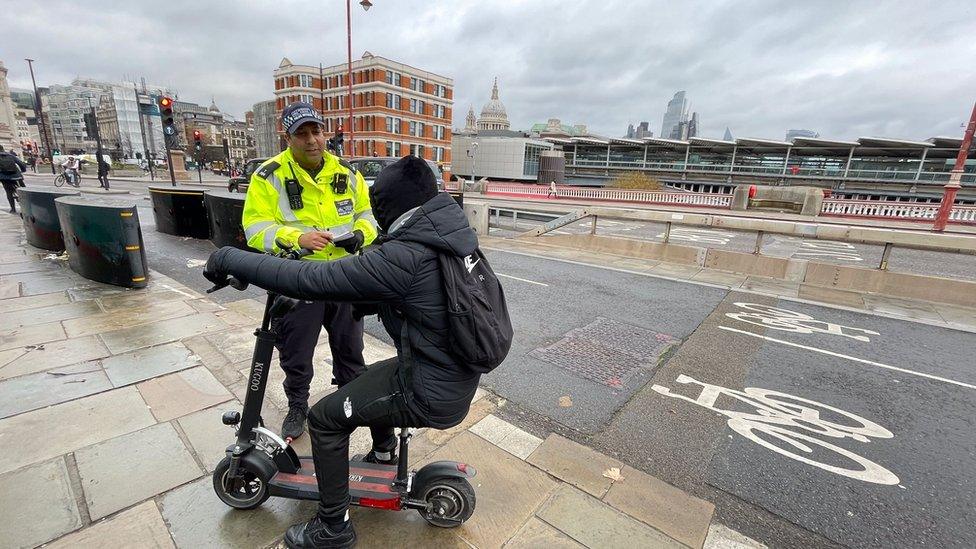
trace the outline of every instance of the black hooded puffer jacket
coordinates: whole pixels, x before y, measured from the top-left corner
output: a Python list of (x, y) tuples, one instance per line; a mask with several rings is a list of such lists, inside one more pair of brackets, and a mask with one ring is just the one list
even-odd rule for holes
[(446, 193), (439, 193), (423, 205), (404, 214), (392, 227), (384, 243), (366, 250), (363, 254), (329, 262), (313, 262), (286, 260), (225, 247), (212, 254), (207, 266), (208, 273), (227, 274), (260, 287), (299, 299), (336, 301), (379, 305), (379, 314), (385, 328), (396, 345), (401, 363), (402, 381), (407, 379), (401, 342), (401, 327), (404, 320), (412, 363), (410, 370), (412, 397), (411, 407), (429, 419), (432, 427), (447, 428), (458, 424), (466, 415), (480, 378), (455, 360), (449, 351), (447, 310), (436, 253), (445, 253), (463, 257), (471, 254), (478, 246), (477, 236), (454, 199)]

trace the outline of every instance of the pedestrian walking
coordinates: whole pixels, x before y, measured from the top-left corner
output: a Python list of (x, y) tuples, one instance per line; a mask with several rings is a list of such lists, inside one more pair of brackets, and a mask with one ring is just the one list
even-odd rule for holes
[(556, 184), (553, 180), (550, 184), (547, 196), (547, 198), (557, 197), (557, 194)]
[(5, 151), (0, 145), (0, 180), (5, 190), (10, 207), (10, 213), (16, 213), (16, 190), (18, 186), (23, 186), (23, 180), (22, 173), (27, 170), (27, 166), (15, 155)]
[(27, 163), (33, 173), (37, 174), (37, 156), (33, 154), (32, 154), (28, 156), (28, 161)]
[(108, 174), (110, 170), (110, 165), (106, 162), (101, 154), (97, 154), (97, 173), (100, 186), (106, 190), (109, 190), (109, 185)]

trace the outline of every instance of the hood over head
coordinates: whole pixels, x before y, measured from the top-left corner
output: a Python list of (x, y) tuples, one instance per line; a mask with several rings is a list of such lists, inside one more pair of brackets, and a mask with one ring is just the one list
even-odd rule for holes
[(374, 216), (381, 230), (388, 231), (394, 222), (406, 212), (427, 202), (437, 194), (437, 183), (433, 173), (423, 160), (411, 154), (382, 169), (370, 190), (370, 201)]

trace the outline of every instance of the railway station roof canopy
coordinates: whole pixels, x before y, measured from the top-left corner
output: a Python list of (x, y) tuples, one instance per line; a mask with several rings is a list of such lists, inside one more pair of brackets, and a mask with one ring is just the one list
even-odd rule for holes
[[(700, 137), (694, 137), (684, 140), (649, 137), (641, 138), (612, 138), (591, 135), (567, 137), (546, 137), (542, 139), (565, 147), (571, 145), (638, 147), (665, 147), (675, 149), (683, 149), (689, 146), (698, 151), (714, 153), (731, 153), (733, 148), (758, 153), (780, 154), (789, 149), (796, 155), (821, 156), (848, 156), (854, 148), (854, 154), (861, 156), (875, 156), (917, 158), (925, 151), (927, 158), (954, 158), (962, 142), (961, 138), (939, 136), (923, 141), (918, 141), (876, 137), (861, 137), (854, 141), (804, 137), (795, 137), (792, 142), (759, 138), (740, 138), (730, 141)], [(970, 153), (970, 158), (976, 157), (976, 147)]]

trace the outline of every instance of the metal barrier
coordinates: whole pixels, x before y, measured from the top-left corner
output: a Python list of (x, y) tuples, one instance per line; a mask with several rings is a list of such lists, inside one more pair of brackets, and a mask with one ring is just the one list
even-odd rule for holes
[(181, 186), (148, 186), (152, 201), (154, 217), (157, 231), (177, 236), (185, 236), (207, 240), (210, 236), (210, 228), (207, 218), (206, 208), (204, 202), (204, 193), (212, 189), (205, 187)]
[[(719, 193), (641, 191), (635, 190), (558, 186), (555, 194), (555, 198), (601, 201), (638, 203), (730, 209), (734, 195)], [(903, 221), (933, 222), (939, 207), (939, 203), (913, 203), (893, 201), (873, 201), (838, 199), (824, 199), (820, 215), (838, 217), (870, 218)], [(547, 198), (552, 194), (548, 186), (526, 184), (488, 183), (485, 194), (492, 195), (534, 198)], [(957, 206), (950, 212), (949, 223), (976, 225), (976, 206)]]
[(245, 195), (240, 193), (233, 192), (209, 190), (204, 195), (204, 199), (209, 227), (210, 240), (216, 247), (231, 246), (244, 250), (253, 251), (248, 245), (242, 224), (242, 215), (244, 207)]
[(69, 196), (57, 198), (55, 202), (62, 230), (70, 268), (85, 278), (114, 285), (137, 288), (144, 288), (147, 284), (147, 267), (137, 210), (134, 200), (109, 199), (104, 197), (81, 197)]
[[(656, 204), (668, 204), (727, 209), (731, 209), (732, 195), (726, 194), (698, 193), (591, 188), (567, 186), (556, 186), (556, 198)], [(550, 188), (546, 186), (496, 183), (488, 183), (486, 191), (487, 195), (507, 195), (545, 198), (549, 196)]]
[(55, 203), (56, 198), (80, 195), (78, 190), (64, 190), (39, 187), (19, 187), (17, 191), (24, 224), (26, 240), (31, 245), (42, 249), (59, 252), (65, 250), (65, 243), (63, 238), (61, 225)]

